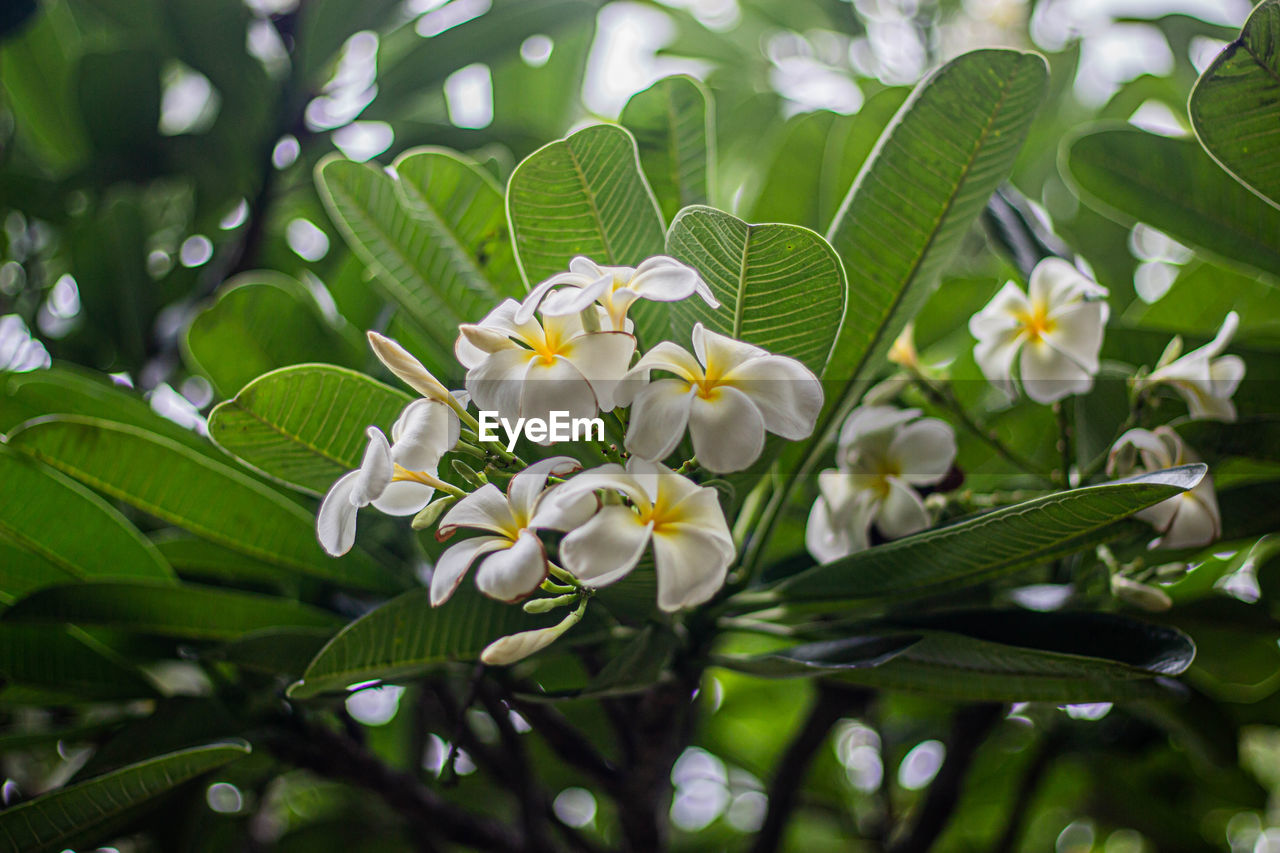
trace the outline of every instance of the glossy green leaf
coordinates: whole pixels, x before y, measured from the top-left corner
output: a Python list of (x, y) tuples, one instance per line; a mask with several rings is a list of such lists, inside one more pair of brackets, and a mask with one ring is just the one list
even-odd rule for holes
[(155, 547), (117, 510), (93, 492), (58, 471), (25, 458), (8, 447), (0, 446), (0, 540), (32, 554), (54, 568), (48, 582), (68, 579), (147, 578), (163, 581), (173, 577), (172, 571)]
[(664, 251), (663, 223), (653, 194), (641, 172), (635, 140), (623, 127), (596, 124), (537, 150), (518, 165), (507, 186), (507, 206), (520, 267), (526, 282), (532, 285), (566, 269), (573, 256), (583, 255), (601, 264), (632, 266)]
[(315, 538), (313, 516), (287, 498), (232, 468), (196, 454), (171, 441), (128, 426), (83, 417), (53, 416), (26, 425), (10, 437), (9, 446), (56, 468), (98, 490), (207, 539), (272, 564), (340, 584), (378, 590), (395, 589), (390, 577), (361, 551), (336, 560), (323, 553)]
[(96, 831), (131, 809), (183, 783), (250, 753), (247, 742), (227, 742), (186, 749), (148, 759), (92, 779), (59, 789), (0, 812), (0, 837), (7, 850), (34, 853), (64, 850), (79, 840), (94, 841)]
[(300, 680), (289, 688), (289, 696), (305, 699), (326, 692), (342, 690), (352, 684), (380, 679), (391, 680), (417, 676), (450, 661), (474, 661), (490, 642), (513, 633), (554, 624), (564, 614), (554, 613), (541, 617), (528, 616), (519, 607), (491, 600), (474, 591), (469, 578), (450, 601), (434, 609), (430, 604), (428, 589), (420, 589), (405, 593), (348, 625), (319, 652)]
[(1202, 74), (1190, 98), (1189, 111), (1193, 127), (1200, 141), (1217, 162), (1243, 183), (1274, 204), (1280, 205), (1280, 1), (1267, 0), (1256, 7), (1246, 22), (1239, 36), (1224, 49)]
[(685, 342), (696, 321), (713, 330), (799, 360), (820, 376), (840, 327), (830, 320), (843, 315), (845, 299), (845, 275), (839, 259), (821, 236), (800, 226), (777, 224), (751, 225), (731, 215), (708, 207), (692, 207), (681, 211), (668, 232), (667, 253), (699, 270), (722, 306), (715, 310), (696, 297), (672, 305), (672, 322), (676, 341)]
[(713, 104), (710, 94), (701, 82), (691, 77), (681, 75), (664, 78), (632, 97), (622, 111), (619, 122), (632, 133), (636, 141), (641, 165), (666, 220), (671, 221), (680, 209), (689, 205), (709, 203), (708, 187), (713, 183), (715, 148)]
[(765, 677), (809, 677), (837, 674), (843, 671), (877, 667), (897, 657), (921, 640), (921, 636), (915, 634), (848, 636), (847, 637), (792, 646), (773, 652), (750, 656), (725, 656), (715, 659), (716, 665), (742, 672)]
[(328, 365), (313, 364), (282, 368), (255, 379), (231, 399), (216, 406), (209, 418), (209, 433), (220, 448), (254, 470), (310, 494), (322, 494), (344, 473), (358, 467), (367, 439), (365, 431), (368, 426), (378, 426), (386, 433), (412, 397), (354, 371)]
[(1182, 242), (1209, 252), (1230, 265), (1240, 265), (1280, 277), (1280, 211), (1225, 173), (1194, 140), (1167, 138), (1126, 126), (1086, 133), (1064, 147), (1064, 171), (1078, 193), (1092, 205), (1123, 223), (1142, 222), (1157, 228)]
[(232, 639), (251, 632), (276, 627), (338, 628), (343, 622), (338, 616), (292, 600), (223, 589), (190, 585), (159, 585), (135, 582), (93, 582), (43, 589), (25, 598), (3, 613), (5, 623), (68, 623), (82, 626), (107, 627), (123, 631), (192, 639)]
[[(353, 162), (334, 154), (321, 160), (315, 171), (316, 184), (328, 213), (356, 255), (374, 272), (376, 284), (423, 330), (433, 351), (418, 354), (430, 365), (451, 364), (458, 323), (479, 321), (499, 301), (499, 292), (479, 277), (462, 275), (469, 261), (451, 256), (460, 242), (437, 222), (412, 213), (403, 204), (394, 179), (375, 164)], [(483, 186), (479, 176), (465, 178), (476, 188)], [(455, 232), (459, 224), (450, 221), (449, 225)], [(475, 168), (461, 164), (463, 171)]]
[(1140, 510), (1191, 489), (1204, 475), (1205, 465), (1194, 464), (1143, 475), (1129, 480), (1085, 487), (1049, 495), (875, 547), (801, 572), (780, 584), (775, 594), (784, 601), (902, 601), (926, 597), (991, 581), (1022, 569), (1081, 549), (1108, 538), (1116, 523)]
[(297, 575), (282, 573), (277, 567), (181, 530), (171, 528), (151, 534), (151, 538), (163, 557), (181, 578), (221, 584), (258, 586), (295, 591), (300, 579)]
[(213, 659), (257, 671), (299, 677), (336, 631), (323, 629), (299, 627), (273, 627), (249, 633), (235, 639), (210, 654)]
[(1195, 655), (1195, 646), (1181, 631), (1104, 613), (975, 610), (946, 612), (916, 619), (895, 620), (893, 627), (922, 633), (922, 639), (882, 666), (850, 672), (841, 678), (888, 689), (921, 692), (935, 697), (964, 701), (1019, 701), (1090, 702), (1159, 695), (1160, 689), (1150, 681), (1159, 676), (1176, 676), (1187, 669)]
[(57, 626), (0, 623), (0, 704), (56, 704), (155, 697), (156, 689), (144, 675), (113, 652), (77, 628)]
[(189, 363), (210, 379), (221, 397), (230, 397), (259, 375), (284, 366), (306, 362), (323, 361), (355, 366), (360, 363), (362, 353), (323, 316), (314, 300), (297, 281), (275, 273), (256, 272), (238, 276), (221, 290), (215, 301), (196, 315), (187, 331), (184, 342)]

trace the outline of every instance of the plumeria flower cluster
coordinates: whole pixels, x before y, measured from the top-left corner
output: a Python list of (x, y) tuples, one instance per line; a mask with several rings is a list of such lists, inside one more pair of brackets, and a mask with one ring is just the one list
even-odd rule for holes
[[(492, 666), (513, 663), (551, 644), (579, 621), (593, 592), (639, 569), (655, 572), (658, 609), (670, 614), (707, 602), (720, 590), (738, 553), (716, 488), (698, 482), (696, 473), (723, 474), (747, 469), (761, 458), (767, 432), (796, 441), (812, 434), (823, 402), (821, 383), (801, 362), (695, 324), (689, 349), (663, 340), (641, 355), (628, 310), (640, 299), (667, 303), (695, 297), (714, 310), (720, 305), (695, 269), (663, 255), (632, 267), (602, 266), (579, 256), (566, 271), (536, 285), (523, 301), (504, 300), (477, 323), (460, 325), (454, 352), (465, 373), (465, 391), (450, 391), (398, 343), (371, 331), (369, 341), (383, 365), (421, 396), (406, 407), (388, 437), (372, 426), (361, 466), (339, 478), (323, 499), (317, 519), (318, 538), (329, 554), (342, 555), (355, 544), (357, 513), (365, 506), (393, 515), (418, 514), (414, 527), (437, 526), (436, 539), (451, 542), (435, 562), (429, 588), (432, 606), (445, 605), (470, 571), (481, 594), (536, 612), (573, 607), (558, 624), (501, 638), (485, 649), (481, 659)], [(598, 439), (574, 446), (575, 455), (558, 455), (526, 464), (510, 450), (488, 442), (470, 406), (512, 422), (547, 419), (560, 412), (571, 418), (612, 417), (623, 449)], [(664, 463), (683, 446), (693, 451), (676, 470)], [(550, 434), (528, 434), (532, 448), (557, 442)], [(460, 463), (463, 456), (486, 462), (481, 472)]]
[[(1212, 477), (1206, 474), (1194, 488), (1137, 513), (1136, 517), (1151, 524), (1161, 536), (1149, 543), (1151, 548), (1189, 548), (1207, 545), (1217, 539), (1221, 531), (1221, 520)], [(1164, 469), (1200, 461), (1198, 456), (1172, 428), (1160, 426), (1153, 430), (1132, 429), (1120, 437), (1112, 447), (1108, 460), (1108, 474), (1123, 476)]]

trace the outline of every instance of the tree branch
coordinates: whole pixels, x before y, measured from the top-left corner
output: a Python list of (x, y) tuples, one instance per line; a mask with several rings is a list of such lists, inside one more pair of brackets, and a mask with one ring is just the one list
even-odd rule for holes
[(890, 853), (926, 853), (942, 833), (959, 802), (964, 780), (979, 747), (1004, 714), (1004, 706), (996, 704), (980, 704), (963, 707), (953, 715), (951, 731), (946, 746), (946, 756), (941, 769), (925, 796), (910, 832), (903, 838), (889, 847)]
[(617, 792), (619, 784), (619, 774), (617, 768), (600, 754), (592, 743), (558, 711), (550, 707), (510, 696), (508, 700), (513, 708), (521, 715), (563, 761), (581, 771), (609, 792)]
[(1042, 739), (1035, 753), (1030, 760), (1018, 784), (1015, 801), (1009, 814), (1008, 820), (999, 840), (992, 848), (992, 853), (1012, 853), (1021, 835), (1030, 806), (1046, 773), (1052, 765), (1062, 747), (1062, 738), (1055, 733), (1050, 733)]
[(752, 853), (771, 853), (779, 848), (787, 824), (797, 803), (808, 768), (814, 756), (826, 740), (831, 728), (844, 716), (861, 714), (875, 695), (868, 689), (819, 681), (816, 685), (816, 695), (806, 719), (780, 759), (768, 792), (768, 809), (763, 823), (751, 848)]

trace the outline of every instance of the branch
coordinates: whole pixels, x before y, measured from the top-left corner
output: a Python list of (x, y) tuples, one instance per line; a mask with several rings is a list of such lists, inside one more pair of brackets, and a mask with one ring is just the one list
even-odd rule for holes
[(520, 853), (527, 849), (523, 840), (507, 826), (499, 822), (474, 815), (451, 804), (423, 785), (411, 774), (392, 769), (367, 750), (339, 733), (322, 726), (309, 725), (295, 715), (284, 719), (284, 725), (267, 736), (267, 747), (282, 760), (325, 777), (343, 781), (375, 793), (404, 818), (419, 838), (429, 839), (440, 836), (452, 842), (475, 850)]
[(1015, 801), (1011, 809), (1008, 820), (999, 840), (992, 848), (992, 853), (1012, 853), (1021, 835), (1030, 806), (1046, 773), (1061, 750), (1062, 738), (1053, 732), (1042, 739), (1035, 753), (1030, 760), (1019, 782)]
[(752, 853), (771, 853), (779, 848), (785, 829), (795, 807), (809, 766), (814, 756), (826, 740), (831, 729), (843, 716), (862, 714), (874, 695), (871, 691), (861, 688), (818, 681), (816, 685), (816, 694), (808, 716), (778, 763), (768, 794), (768, 808), (765, 819), (751, 848)]
[(979, 747), (1004, 714), (1004, 706), (996, 704), (982, 704), (963, 707), (953, 715), (951, 731), (946, 746), (946, 757), (919, 810), (914, 825), (907, 836), (887, 849), (892, 853), (926, 853), (940, 836), (959, 802), (964, 780)]
[(480, 682), (478, 693), (481, 700), (497, 728), (503, 753), (507, 759), (510, 777), (502, 781), (510, 786), (521, 805), (521, 823), (524, 834), (534, 850), (553, 850), (554, 846), (547, 834), (547, 819), (553, 812), (546, 794), (539, 785), (534, 775), (523, 743), (511, 723), (508, 707), (496, 693), (492, 684)]
[(581, 771), (609, 792), (617, 792), (619, 784), (619, 774), (617, 768), (602, 756), (591, 742), (579, 731), (557, 710), (535, 702), (530, 702), (511, 696), (510, 703), (563, 761)]

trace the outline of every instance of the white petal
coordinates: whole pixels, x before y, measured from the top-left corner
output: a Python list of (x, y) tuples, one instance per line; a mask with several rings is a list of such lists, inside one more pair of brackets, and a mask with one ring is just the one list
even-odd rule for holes
[[(553, 411), (566, 412), (569, 418), (591, 418), (599, 412), (598, 403), (590, 384), (585, 377), (573, 364), (561, 357), (556, 357), (550, 365), (538, 357), (531, 361), (522, 388), (520, 415), (527, 418), (539, 418), (549, 421)], [(549, 437), (540, 443), (546, 445), (552, 443)]]
[(658, 607), (665, 612), (672, 612), (702, 603), (710, 599), (723, 585), (734, 554), (731, 542), (727, 547), (723, 540), (706, 535), (696, 528), (681, 524), (660, 526), (653, 532)]
[(894, 539), (922, 531), (929, 526), (929, 518), (921, 498), (917, 492), (897, 477), (888, 477), (889, 493), (881, 504), (875, 519), (877, 528), (888, 538)]
[(1022, 323), (1020, 316), (1030, 313), (1030, 304), (1025, 293), (1013, 282), (1009, 280), (983, 309), (970, 318), (968, 326), (972, 336), (981, 341), (1013, 331), (1021, 327)]
[(830, 562), (847, 555), (853, 550), (844, 531), (837, 531), (832, 521), (829, 506), (823, 497), (819, 496), (813, 504), (806, 524), (805, 537), (806, 549), (818, 563)]
[(735, 367), (752, 358), (770, 354), (763, 349), (707, 329), (699, 322), (695, 324), (692, 334), (692, 340), (695, 354), (709, 375), (723, 376)]
[(639, 517), (629, 508), (617, 505), (605, 505), (589, 521), (567, 534), (560, 544), (560, 556), (563, 567), (584, 583), (594, 586), (604, 586), (619, 580), (635, 567), (651, 537), (652, 523), (640, 523)]
[(393, 444), (391, 448), (391, 455), (394, 462), (411, 471), (434, 471), (443, 455), (455, 446), (459, 432), (458, 415), (446, 404), (434, 400), (422, 399), (410, 403), (392, 428)]
[(1188, 548), (1205, 546), (1213, 542), (1220, 534), (1220, 522), (1215, 497), (1211, 506), (1194, 490), (1169, 499), (1177, 507), (1162, 536), (1151, 545), (1155, 548)]
[(801, 440), (812, 433), (823, 403), (823, 389), (816, 376), (800, 362), (789, 357), (770, 355), (745, 361), (722, 377), (721, 382), (731, 384), (749, 397), (761, 413), (767, 430), (789, 440)]
[(448, 390), (414, 357), (397, 342), (374, 331), (368, 331), (367, 337), (375, 354), (387, 368), (409, 386), (427, 398), (445, 400), (448, 396)]
[(614, 280), (612, 275), (606, 275), (584, 283), (577, 287), (563, 287), (548, 294), (541, 303), (541, 312), (546, 317), (557, 317), (578, 314), (606, 295), (611, 290)]
[(390, 483), (393, 473), (393, 461), (390, 447), (384, 434), (375, 427), (369, 427), (365, 430), (369, 441), (351, 491), (351, 502), (358, 507), (366, 506), (380, 496)]
[(849, 448), (857, 446), (878, 446), (887, 448), (899, 426), (920, 416), (921, 409), (901, 409), (891, 406), (864, 406), (854, 408), (842, 426), (837, 442), (841, 448)]
[(1073, 394), (1086, 393), (1092, 386), (1092, 376), (1068, 356), (1058, 351), (1045, 341), (1030, 341), (1022, 347), (1020, 363), (1020, 379), (1027, 396), (1038, 403), (1047, 404)]
[(522, 301), (512, 318), (518, 323), (526, 323), (533, 319), (536, 310), (554, 287), (563, 286), (579, 288), (584, 286), (600, 276), (587, 277), (579, 273), (571, 272), (559, 273), (537, 284)]
[(407, 480), (392, 482), (372, 504), (378, 510), (388, 515), (397, 516), (413, 515), (424, 509), (434, 496), (434, 489), (420, 482)]
[(888, 452), (889, 457), (899, 464), (900, 476), (905, 482), (915, 485), (926, 485), (935, 483), (944, 478), (950, 469), (957, 453), (955, 433), (947, 423), (935, 418), (926, 418), (906, 425), (895, 435)]
[(700, 363), (686, 350), (673, 342), (662, 341), (645, 353), (628, 374), (628, 379), (635, 377), (647, 379), (652, 370), (663, 370), (672, 373), (688, 382), (693, 382), (704, 377), (704, 372)]
[(1012, 377), (1014, 361), (1026, 339), (1024, 332), (1019, 327), (1010, 330), (996, 333), (979, 341), (974, 348), (974, 359), (986, 379), (1012, 399), (1017, 397)]
[(448, 600), (453, 594), (473, 562), (480, 556), (495, 550), (508, 548), (511, 543), (507, 538), (495, 536), (480, 536), (457, 543), (444, 551), (436, 562), (432, 573), (430, 596), (432, 606), (438, 606)]
[(727, 473), (746, 469), (759, 458), (764, 446), (765, 426), (763, 418), (759, 410), (746, 394), (731, 386), (717, 386), (709, 399), (696, 394), (692, 397), (689, 413), (689, 428), (695, 455), (701, 465), (711, 472)]
[(517, 517), (527, 519), (532, 515), (534, 506), (546, 483), (547, 478), (553, 474), (564, 476), (581, 468), (581, 464), (576, 459), (566, 456), (558, 456), (537, 461), (513, 476), (508, 484), (506, 492), (509, 505)]
[(636, 398), (631, 407), (630, 419), (624, 442), (627, 451), (646, 460), (660, 460), (671, 454), (679, 443), (688, 424), (690, 409), (696, 391), (680, 379), (664, 379), (649, 384)]
[(450, 536), (460, 527), (474, 528), (502, 534), (513, 538), (517, 534), (519, 527), (516, 523), (505, 495), (493, 483), (488, 483), (459, 500), (440, 520), (436, 536), (442, 541)]
[(521, 600), (531, 594), (547, 576), (547, 566), (545, 552), (541, 543), (536, 535), (526, 530), (521, 532), (513, 545), (508, 549), (496, 551), (484, 559), (477, 570), (476, 579), (477, 587), (487, 596), (509, 603)]
[(503, 637), (489, 644), (482, 652), (480, 658), (481, 662), (490, 666), (506, 666), (520, 661), (549, 646), (576, 623), (577, 619), (567, 618), (556, 625), (545, 628), (526, 631)]
[(465, 367), (470, 369), (478, 366), (495, 353), (505, 350), (519, 349), (519, 345), (502, 332), (474, 324), (464, 324), (459, 327), (459, 336), (455, 342), (454, 349), (455, 357)]
[(621, 465), (610, 463), (583, 472), (573, 477), (565, 483), (557, 487), (557, 500), (562, 501), (574, 499), (583, 495), (592, 494), (598, 490), (613, 490), (622, 492), (634, 500), (638, 499), (648, 504), (652, 499), (646, 494), (643, 488)]
[(560, 355), (574, 365), (590, 383), (602, 411), (611, 411), (614, 407), (614, 393), (618, 384), (626, 375), (637, 343), (633, 336), (622, 332), (600, 332), (579, 335), (560, 347)]
[(1039, 262), (1033, 270), (1029, 282), (1029, 295), (1033, 303), (1040, 301), (1049, 306), (1057, 306), (1074, 299), (1089, 297), (1094, 298), (1106, 295), (1106, 290), (1084, 275), (1070, 263), (1058, 257), (1049, 257)]
[(357, 509), (351, 499), (360, 471), (352, 471), (337, 480), (326, 494), (320, 505), (317, 517), (317, 537), (324, 550), (332, 556), (340, 556), (346, 553), (353, 547), (356, 530)]
[(662, 514), (664, 529), (671, 524), (677, 524), (682, 528), (717, 541), (731, 553), (734, 549), (732, 536), (719, 501), (719, 494), (714, 488), (699, 486), (681, 475), (669, 473), (663, 477), (661, 484), (663, 495), (661, 503), (668, 507)]
[(496, 353), (488, 356), (474, 368), (468, 370), (466, 377), (466, 388), (479, 409), (494, 411), (513, 421), (520, 416), (521, 396), (524, 389), (525, 376), (535, 355), (530, 351), (517, 348)]
[(569, 531), (584, 524), (597, 510), (599, 503), (594, 494), (580, 492), (576, 494), (566, 493), (561, 497), (563, 486), (557, 485), (545, 491), (539, 496), (528, 524), (529, 528)]
[(638, 267), (636, 274), (626, 286), (639, 297), (650, 300), (670, 302), (682, 300), (694, 294), (696, 290), (699, 277), (696, 271), (673, 258), (658, 256), (647, 260)]
[(1088, 373), (1095, 374), (1099, 366), (1098, 357), (1102, 342), (1109, 309), (1105, 302), (1079, 302), (1053, 312), (1050, 316), (1054, 328), (1043, 335), (1051, 346), (1070, 357)]

